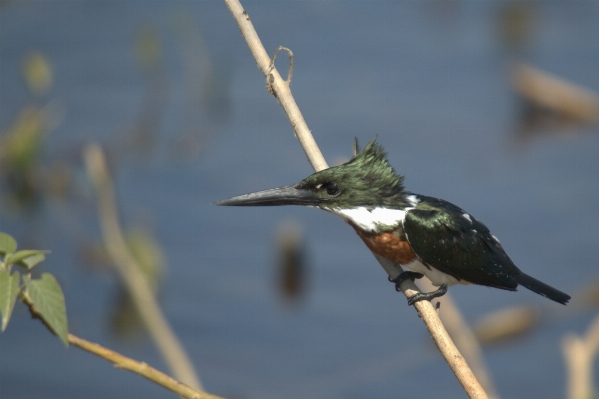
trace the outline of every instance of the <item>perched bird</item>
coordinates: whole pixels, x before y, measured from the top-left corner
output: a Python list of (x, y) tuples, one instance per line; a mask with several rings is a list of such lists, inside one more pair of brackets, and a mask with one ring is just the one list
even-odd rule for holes
[(421, 300), (429, 300), (446, 294), (448, 286), (456, 284), (476, 284), (514, 291), (521, 285), (534, 292), (559, 303), (566, 304), (570, 296), (522, 272), (507, 255), (497, 238), (493, 236), (484, 224), (462, 209), (444, 200), (412, 193), (405, 190), (403, 184), (404, 177), (397, 174), (387, 160), (385, 151), (373, 139), (360, 153), (356, 141), (353, 158), (344, 164), (315, 173), (296, 184), (243, 195), (220, 201), (215, 205), (244, 206), (301, 205), (319, 208), (337, 215), (350, 224), (370, 249), (377, 254), (409, 269), (393, 280), (397, 289), (402, 281), (426, 276), (438, 289), (432, 292), (416, 294), (407, 300), (410, 305)]

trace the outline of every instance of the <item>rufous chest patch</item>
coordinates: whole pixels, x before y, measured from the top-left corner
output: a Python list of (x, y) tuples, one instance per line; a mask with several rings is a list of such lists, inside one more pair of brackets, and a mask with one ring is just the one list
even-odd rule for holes
[(392, 261), (399, 264), (407, 264), (412, 262), (417, 257), (405, 237), (403, 239), (394, 231), (379, 233), (367, 233), (350, 223), (356, 232), (362, 239), (371, 251)]

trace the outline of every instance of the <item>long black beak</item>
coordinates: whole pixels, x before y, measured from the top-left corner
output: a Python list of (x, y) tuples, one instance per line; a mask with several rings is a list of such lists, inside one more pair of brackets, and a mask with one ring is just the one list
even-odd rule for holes
[(316, 205), (322, 200), (310, 191), (305, 189), (297, 188), (297, 185), (291, 185), (242, 195), (219, 201), (214, 203), (214, 205), (231, 206), (268, 206), (291, 205)]

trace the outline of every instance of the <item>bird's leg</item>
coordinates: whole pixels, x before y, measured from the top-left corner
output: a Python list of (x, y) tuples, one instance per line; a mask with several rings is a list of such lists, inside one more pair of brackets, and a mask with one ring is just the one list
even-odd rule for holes
[(408, 298), (408, 305), (412, 305), (416, 302), (424, 300), (426, 300), (430, 301), (435, 298), (442, 296), (447, 293), (447, 286), (446, 284), (442, 284), (437, 290), (431, 292), (425, 293), (419, 293)]
[(419, 279), (423, 277), (423, 274), (411, 271), (403, 271), (403, 272), (399, 274), (396, 278), (392, 279), (389, 276), (388, 280), (391, 282), (395, 283), (395, 287), (397, 291), (400, 291), (400, 284), (404, 281), (409, 279), (410, 280), (414, 281), (415, 279)]

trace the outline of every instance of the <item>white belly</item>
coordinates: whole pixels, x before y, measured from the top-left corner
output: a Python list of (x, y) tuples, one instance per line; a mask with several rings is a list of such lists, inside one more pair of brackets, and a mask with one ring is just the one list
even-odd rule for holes
[(415, 260), (403, 266), (413, 271), (420, 273), (427, 277), (431, 281), (433, 285), (438, 286), (444, 284), (450, 286), (457, 284), (462, 284), (466, 285), (471, 283), (464, 280), (459, 280), (452, 276), (442, 272), (432, 267), (430, 269), (423, 264), (419, 260)]

